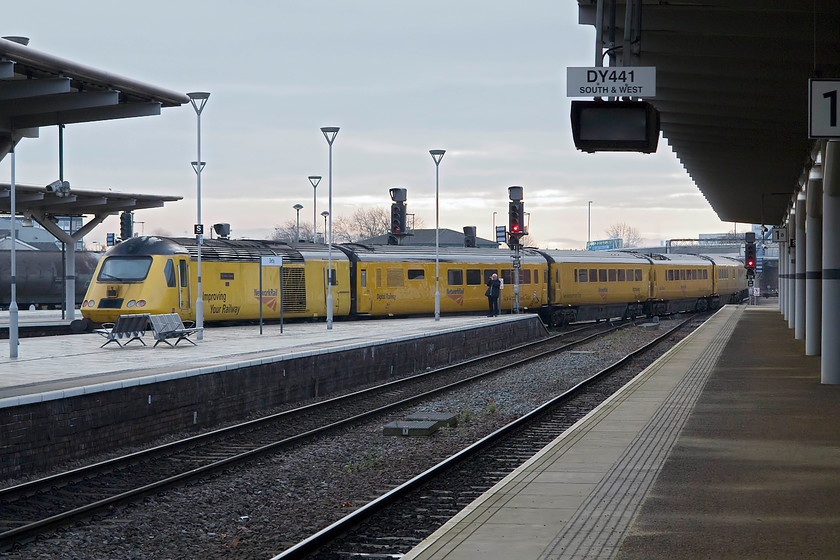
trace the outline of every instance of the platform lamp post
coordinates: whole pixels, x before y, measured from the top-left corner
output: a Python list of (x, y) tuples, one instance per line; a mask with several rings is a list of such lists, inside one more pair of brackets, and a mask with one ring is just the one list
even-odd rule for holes
[(203, 306), (201, 276), (202, 271), (201, 264), (201, 250), (203, 239), (203, 227), (201, 219), (201, 173), (206, 163), (201, 160), (201, 114), (210, 95), (208, 92), (192, 92), (187, 94), (197, 115), (197, 159), (191, 163), (197, 177), (197, 222), (194, 229), (197, 242), (197, 290), (195, 307), (197, 332), (196, 337), (199, 341), (203, 340)]
[(327, 219), (329, 215), (329, 213), (328, 211), (324, 211), (320, 214), (324, 217), (325, 226), (324, 227), (324, 234), (326, 237), (327, 227)]
[(321, 130), (327, 140), (329, 147), (329, 201), (328, 205), (329, 219), (328, 258), (327, 283), (328, 288), (326, 304), (327, 308), (327, 329), (331, 331), (333, 324), (333, 303), (331, 285), (332, 287), (332, 183), (332, 149), (333, 143), (339, 131), (339, 127), (322, 127)]
[(296, 243), (300, 243), (300, 219), (299, 215), (300, 211), (303, 207), (303, 206), (299, 204), (295, 204), (293, 207), (296, 211)]
[(15, 176), (15, 149), (13, 141), (10, 151), (11, 176), (10, 191), (10, 228), (11, 242), (10, 255), (11, 259), (10, 268), (10, 281), (9, 330), (10, 358), (18, 358), (19, 319), (18, 306), (16, 300), (16, 244), (15, 217), (16, 213)]
[(436, 180), (435, 203), (435, 217), (436, 219), (435, 234), (435, 321), (440, 321), (440, 303), (439, 280), (439, 165), (446, 151), (438, 149), (436, 150), (430, 150), (430, 154), (436, 166)]
[(308, 178), (313, 187), (313, 235), (312, 242), (315, 243), (317, 239), (317, 211), (316, 207), (317, 201), (316, 189), (322, 177), (320, 176), (309, 176)]

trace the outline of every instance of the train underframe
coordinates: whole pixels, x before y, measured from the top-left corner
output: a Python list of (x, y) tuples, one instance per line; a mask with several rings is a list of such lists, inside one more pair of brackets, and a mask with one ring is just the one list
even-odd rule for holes
[(543, 307), (539, 313), (544, 322), (551, 326), (562, 326), (573, 322), (596, 321), (614, 319), (627, 319), (632, 320), (638, 317), (652, 317), (687, 312), (699, 312), (718, 309), (722, 303), (734, 303), (740, 300), (738, 296), (728, 297), (722, 297), (718, 295), (712, 295), (707, 297), (672, 300), (649, 300), (641, 302), (592, 305), (569, 306), (551, 305)]

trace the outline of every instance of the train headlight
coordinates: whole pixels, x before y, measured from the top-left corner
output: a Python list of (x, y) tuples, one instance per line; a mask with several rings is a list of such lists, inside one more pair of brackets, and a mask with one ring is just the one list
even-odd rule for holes
[(88, 307), (93, 307), (95, 306), (95, 302), (94, 300), (90, 300), (88, 303)]
[(144, 300), (139, 300), (136, 305), (138, 306), (136, 307), (145, 307), (146, 303), (146, 301)]
[(136, 301), (134, 300), (130, 300), (126, 305), (127, 308), (131, 308), (135, 306), (136, 305)]

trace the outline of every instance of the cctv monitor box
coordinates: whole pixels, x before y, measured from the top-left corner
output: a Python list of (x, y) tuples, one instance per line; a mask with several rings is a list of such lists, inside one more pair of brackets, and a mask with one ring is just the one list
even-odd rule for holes
[(571, 112), (571, 122), (575, 145), (579, 150), (587, 152), (610, 151), (632, 151), (646, 153), (656, 153), (660, 129), (659, 112), (647, 101), (597, 101), (572, 101)]

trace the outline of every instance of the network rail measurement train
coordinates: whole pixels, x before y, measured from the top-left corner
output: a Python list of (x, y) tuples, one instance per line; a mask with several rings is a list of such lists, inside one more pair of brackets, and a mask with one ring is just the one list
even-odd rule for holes
[[(522, 249), (521, 256), (519, 303), (522, 310), (539, 313), (547, 323), (560, 324), (576, 321), (641, 316), (710, 309), (746, 297), (746, 275), (742, 262), (725, 256), (693, 255), (643, 255), (634, 253)], [(264, 319), (280, 318), (281, 306), (284, 318), (326, 318), (328, 250), (326, 245), (281, 243), (272, 241), (214, 239), (202, 243), (202, 294), (205, 322), (254, 320), (260, 317), (260, 303)], [(118, 315), (134, 313), (177, 313), (185, 320), (194, 320), (197, 279), (197, 246), (194, 238), (136, 237), (111, 248), (99, 262), (81, 308), (82, 316), (95, 323), (113, 322)], [(434, 313), (435, 275), (435, 251), (433, 247), (367, 246), (358, 244), (333, 245), (332, 256), (333, 317), (412, 315)], [(439, 253), (441, 313), (486, 311), (485, 281), (494, 272), (503, 280), (500, 302), (503, 311), (513, 308), (514, 282), (511, 257), (509, 251), (471, 248), (440, 248)], [(260, 255), (282, 255), (283, 266), (262, 268), (262, 293), (259, 285)]]

